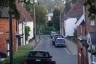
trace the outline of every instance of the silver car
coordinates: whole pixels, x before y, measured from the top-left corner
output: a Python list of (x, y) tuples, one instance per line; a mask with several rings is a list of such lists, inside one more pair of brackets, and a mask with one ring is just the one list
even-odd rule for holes
[(55, 45), (57, 47), (62, 47), (60, 46), (65, 47), (66, 47), (64, 38), (56, 38)]

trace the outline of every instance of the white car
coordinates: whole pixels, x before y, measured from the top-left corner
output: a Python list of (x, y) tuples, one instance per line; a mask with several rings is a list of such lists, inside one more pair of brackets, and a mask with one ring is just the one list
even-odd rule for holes
[(55, 45), (57, 47), (62, 47), (60, 46), (65, 47), (66, 47), (64, 38), (56, 38)]

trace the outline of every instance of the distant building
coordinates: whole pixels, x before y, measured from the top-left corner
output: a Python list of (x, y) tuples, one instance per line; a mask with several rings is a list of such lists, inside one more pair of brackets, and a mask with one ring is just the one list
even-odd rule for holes
[(76, 26), (75, 24), (77, 20), (76, 18), (70, 18), (64, 21), (65, 34), (65, 37), (70, 36), (74, 36), (74, 34)]
[(49, 21), (51, 21), (53, 16), (53, 13), (49, 13), (46, 15), (46, 19)]
[[(70, 10), (67, 13), (65, 13), (65, 15), (64, 15), (64, 25), (66, 23), (66, 20), (70, 20), (70, 21), (67, 22), (72, 23), (72, 21), (70, 19), (73, 18), (77, 19), (73, 21), (73, 23), (76, 22), (76, 20), (78, 21), (79, 18), (82, 16), (83, 13), (83, 5), (84, 3), (83, 3), (84, 1), (83, 0), (77, 0), (76, 3), (74, 3), (74, 5), (71, 6)], [(64, 30), (65, 31), (65, 35), (67, 33), (66, 30)], [(66, 29), (70, 29), (70, 27)], [(73, 31), (71, 31), (73, 33)], [(74, 25), (77, 26), (74, 24)], [(71, 26), (71, 25), (70, 25)], [(74, 30), (75, 31), (75, 30)]]

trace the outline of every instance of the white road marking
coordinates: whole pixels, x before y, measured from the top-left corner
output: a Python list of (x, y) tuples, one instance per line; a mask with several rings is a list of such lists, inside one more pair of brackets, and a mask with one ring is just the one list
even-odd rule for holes
[(72, 55), (70, 51), (69, 53), (69, 50), (65, 48), (65, 51), (70, 55)]

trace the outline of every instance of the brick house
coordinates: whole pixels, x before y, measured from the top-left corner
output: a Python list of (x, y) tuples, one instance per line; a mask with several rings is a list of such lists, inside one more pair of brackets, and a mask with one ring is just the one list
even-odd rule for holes
[[(77, 19), (72, 21), (72, 23), (74, 23), (74, 25), (71, 28), (74, 29), (72, 32), (73, 32), (73, 36), (75, 31), (75, 27), (74, 27), (76, 20), (79, 20), (80, 17), (82, 16), (83, 13), (83, 4), (84, 4), (84, 0), (76, 0), (76, 2), (74, 4), (71, 4), (71, 7), (70, 10), (67, 13), (65, 13), (65, 15), (64, 15), (64, 27), (66, 27), (66, 25), (65, 25), (67, 21), (65, 21), (72, 18)], [(66, 30), (64, 30), (65, 31), (64, 34), (66, 36)], [(70, 20), (71, 23), (71, 20)], [(69, 27), (70, 28), (70, 27)], [(72, 28), (73, 27), (73, 28)], [(66, 28), (65, 28), (66, 29)], [(68, 28), (67, 28), (68, 29)], [(69, 32), (70, 32), (70, 31)]]
[[(85, 6), (85, 14), (86, 18), (85, 16), (86, 21), (87, 31), (87, 43), (89, 44), (88, 53), (89, 64), (93, 64), (91, 63), (96, 64), (96, 20), (92, 20), (90, 16), (89, 15), (89, 11), (88, 11), (90, 7), (90, 5), (88, 4), (86, 5)], [(95, 4), (96, 7), (96, 0), (92, 0), (95, 1), (91, 3)], [(88, 0), (86, 0), (86, 1), (87, 1)]]
[(83, 0), (77, 0), (77, 2), (73, 5), (72, 6), (68, 13), (67, 13), (65, 18), (77, 18), (77, 22), (75, 23), (76, 25), (77, 39), (77, 49), (78, 53), (77, 51), (78, 62), (77, 60), (78, 64), (88, 64), (88, 49), (87, 51), (88, 46), (87, 41), (87, 36), (86, 38), (87, 34), (87, 26), (85, 20), (84, 6), (84, 2), (86, 1)]
[[(93, 20), (89, 17), (89, 13), (88, 8), (89, 10), (89, 5), (85, 5), (84, 7), (85, 9), (84, 10), (85, 14), (84, 12), (85, 18), (85, 22), (83, 19), (82, 23), (81, 21), (78, 27), (77, 28), (77, 32), (78, 38), (77, 43), (78, 41), (78, 60), (79, 62), (77, 63), (82, 64), (96, 64), (96, 24), (95, 20)], [(96, 3), (96, 1), (94, 0), (95, 2), (92, 3)]]
[[(0, 52), (7, 54), (9, 51), (8, 52), (9, 48), (9, 20), (8, 7), (0, 7)], [(12, 26), (13, 30), (13, 51), (16, 51), (16, 37), (17, 29), (16, 25), (17, 27), (16, 19), (14, 18), (12, 18), (13, 26), (12, 24), (13, 28)]]
[(78, 64), (88, 64), (88, 49), (87, 51), (88, 46), (87, 41), (87, 36), (86, 38), (87, 34), (87, 28), (86, 23), (84, 19), (85, 18), (84, 15), (76, 22), (77, 26), (77, 46), (78, 52), (77, 57), (78, 55)]

